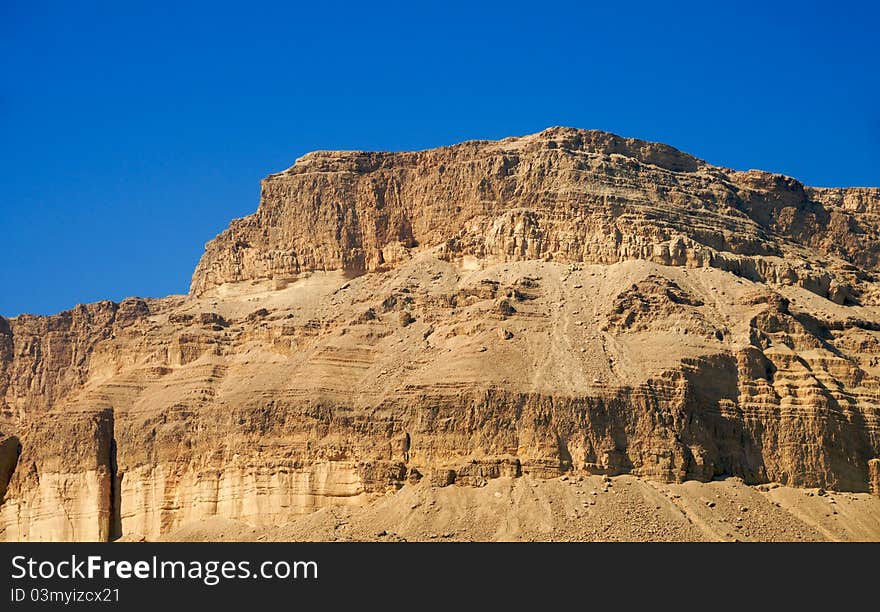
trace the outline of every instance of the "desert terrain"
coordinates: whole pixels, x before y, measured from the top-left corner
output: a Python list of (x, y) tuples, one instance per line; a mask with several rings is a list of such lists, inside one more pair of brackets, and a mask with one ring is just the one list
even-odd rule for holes
[(866, 493), (835, 493), (817, 489), (796, 489), (775, 484), (750, 486), (735, 478), (706, 483), (663, 484), (634, 477), (563, 476), (552, 480), (502, 477), (488, 481), (484, 487), (434, 487), (428, 483), (412, 484), (362, 507), (327, 507), (278, 526), (255, 527), (246, 522), (216, 517), (184, 524), (161, 538), (168, 541), (596, 541), (711, 541), (720, 542), (877, 541), (880, 530), (880, 500)]
[(0, 538), (13, 541), (120, 540), (880, 540), (880, 188), (816, 189), (779, 174), (721, 168), (660, 144), (570, 128), (551, 128), (535, 135), (406, 153), (312, 152), (263, 182), (259, 208), (208, 243), (187, 295), (87, 304), (57, 315), (0, 319)]

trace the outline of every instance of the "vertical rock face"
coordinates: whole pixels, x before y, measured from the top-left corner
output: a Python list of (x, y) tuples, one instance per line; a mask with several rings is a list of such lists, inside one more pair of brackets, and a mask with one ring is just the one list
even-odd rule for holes
[(142, 535), (148, 539), (156, 539), (184, 524), (216, 516), (239, 519), (254, 525), (267, 527), (285, 522), (298, 515), (329, 505), (342, 503), (355, 505), (367, 501), (363, 485), (355, 466), (337, 462), (323, 462), (305, 468), (291, 469), (288, 465), (254, 464), (252, 458), (246, 463), (230, 462), (217, 463), (213, 468), (197, 468), (189, 464), (178, 466), (141, 466), (126, 473), (121, 491), (122, 506), (121, 525), (122, 533)]
[(4, 422), (14, 423), (33, 415), (45, 412), (60, 400), (76, 393), (94, 372), (90, 367), (93, 350), (101, 343), (115, 338), (116, 334), (149, 314), (148, 301), (132, 298), (118, 304), (108, 301), (78, 306), (71, 310), (51, 317), (24, 315), (8, 321), (0, 316), (0, 428)]
[(53, 541), (106, 541), (112, 536), (114, 475), (113, 411), (103, 410), (96, 412), (72, 412), (42, 420), (27, 428), (20, 442), (16, 441), (17, 462), (8, 484), (0, 511), (0, 519), (4, 525), (6, 538), (10, 540)]
[(880, 459), (875, 458), (868, 461), (868, 466), (869, 486), (870, 490), (873, 495), (880, 496)]
[(21, 446), (19, 440), (14, 436), (5, 436), (0, 439), (0, 500), (4, 499), (9, 482), (15, 470), (21, 450)]
[(810, 189), (791, 178), (759, 171), (735, 172), (713, 166), (664, 145), (623, 138), (602, 132), (553, 127), (536, 135), (493, 142), (476, 141), (439, 149), (411, 153), (315, 152), (300, 158), (294, 166), (263, 181), (260, 207), (256, 214), (236, 221), (209, 245), (193, 276), (192, 293), (199, 296), (224, 283), (265, 279), (282, 284), (310, 270), (343, 270), (354, 275), (384, 269), (408, 258), (419, 247), (440, 247), (438, 256), (449, 259), (471, 256), (497, 261), (551, 258), (556, 261), (606, 264), (638, 258), (668, 265), (715, 266), (754, 280), (800, 284), (823, 296), (852, 280), (845, 270), (807, 267), (797, 247), (805, 246), (867, 268), (876, 268), (880, 254), (878, 189)]
[(570, 471), (676, 482), (738, 476), (749, 482), (876, 492), (880, 434), (880, 189), (813, 189), (781, 175), (717, 168), (669, 147), (592, 131), (553, 128), (537, 135), (410, 153), (316, 152), (264, 180), (260, 207), (210, 242), (195, 272), (190, 296), (89, 304), (55, 316), (0, 319), (0, 535), (9, 540), (157, 538), (188, 522), (219, 516), (268, 527), (328, 505), (361, 505), (423, 477), (438, 485), (480, 485), (497, 476), (553, 476)]

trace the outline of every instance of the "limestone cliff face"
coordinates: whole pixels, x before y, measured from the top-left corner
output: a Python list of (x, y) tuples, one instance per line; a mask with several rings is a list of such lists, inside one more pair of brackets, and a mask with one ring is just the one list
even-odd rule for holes
[(113, 523), (115, 495), (115, 451), (113, 437), (113, 414), (110, 409), (94, 412), (71, 412), (55, 415), (50, 419), (40, 419), (25, 426), (27, 447), (15, 440), (13, 473), (8, 483), (0, 515), (8, 540), (50, 541), (107, 541), (114, 533)]
[[(292, 168), (263, 180), (261, 204), (256, 214), (236, 221), (209, 245), (193, 277), (192, 294), (200, 295), (223, 283), (269, 279), (281, 284), (310, 270), (342, 270), (355, 275), (388, 268), (424, 247), (439, 247), (438, 255), (449, 260), (469, 256), (496, 261), (539, 259), (606, 264), (637, 258), (672, 265), (718, 267), (753, 280), (800, 284), (819, 294), (840, 301), (846, 299), (852, 274), (840, 269), (842, 262), (875, 269), (880, 255), (880, 189), (810, 189), (791, 178), (759, 171), (735, 172), (712, 166), (665, 145), (624, 138), (603, 132), (553, 128), (532, 136), (493, 142), (475, 142), (415, 153), (315, 152), (302, 157)], [(806, 247), (835, 258), (817, 269), (804, 261), (797, 248)]]
[(554, 476), (567, 471), (638, 476), (671, 482), (734, 475), (746, 480), (857, 491), (877, 490), (880, 443), (880, 189), (812, 189), (784, 176), (719, 169), (669, 147), (596, 132), (556, 128), (532, 136), (411, 153), (313, 152), (265, 181), (257, 214), (238, 220), (206, 247), (189, 296), (93, 304), (51, 317), (23, 316), (0, 322), (0, 532), (7, 539), (69, 539), (156, 538), (189, 521), (220, 515), (268, 526), (327, 505), (359, 505), (415, 480), (478, 486), (497, 476)]

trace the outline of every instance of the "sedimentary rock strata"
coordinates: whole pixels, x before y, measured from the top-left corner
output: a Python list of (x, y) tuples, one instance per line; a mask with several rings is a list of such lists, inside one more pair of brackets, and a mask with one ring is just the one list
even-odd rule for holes
[(877, 491), (880, 433), (880, 189), (813, 189), (783, 175), (718, 168), (669, 147), (590, 131), (555, 128), (530, 136), (409, 153), (315, 152), (263, 181), (260, 207), (208, 244), (187, 296), (94, 303), (51, 317), (0, 319), (0, 529), (7, 539), (68, 539), (159, 538), (190, 522), (218, 516), (267, 527), (326, 506), (358, 506), (424, 478), (435, 486), (481, 486), (498, 477), (631, 474), (655, 482), (676, 483), (735, 475), (745, 481), (860, 492)]

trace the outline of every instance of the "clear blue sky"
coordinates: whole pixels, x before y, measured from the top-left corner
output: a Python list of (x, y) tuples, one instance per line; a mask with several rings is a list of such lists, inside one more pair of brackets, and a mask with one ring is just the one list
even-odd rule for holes
[(82, 302), (185, 292), (204, 244), (234, 219), (256, 210), (260, 177), (287, 167), (301, 154), (319, 148), (403, 150), (535, 132), (554, 124), (594, 128), (670, 144), (714, 163), (740, 169), (759, 168), (782, 172), (814, 185), (880, 185), (880, 12), (874, 2), (601, 2), (441, 2), (419, 9), (416, 2), (119, 2), (0, 0), (0, 314), (53, 313)]

